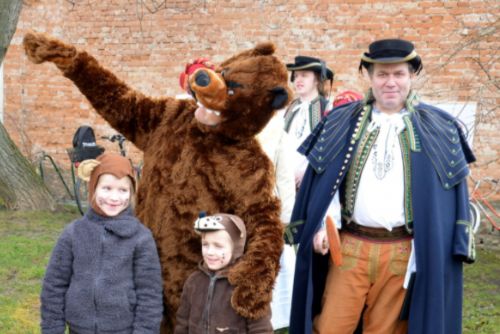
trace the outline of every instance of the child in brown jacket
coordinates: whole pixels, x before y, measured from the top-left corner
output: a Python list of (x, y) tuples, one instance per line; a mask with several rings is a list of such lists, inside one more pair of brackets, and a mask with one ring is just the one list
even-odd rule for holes
[(230, 269), (237, 259), (243, 255), (246, 239), (246, 231), (244, 223), (238, 216), (220, 213), (212, 216), (203, 217), (196, 220), (194, 226), (195, 230), (201, 234), (203, 260), (200, 264), (198, 270), (191, 274), (184, 285), (174, 334), (221, 333), (273, 333), (270, 320), (271, 316), (270, 312), (262, 318), (254, 320), (247, 319), (237, 314), (231, 305), (231, 299), (233, 287), (229, 282), (227, 276)]

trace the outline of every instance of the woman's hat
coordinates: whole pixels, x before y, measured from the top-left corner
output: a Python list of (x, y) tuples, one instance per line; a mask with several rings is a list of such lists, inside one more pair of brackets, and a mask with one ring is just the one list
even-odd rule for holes
[(421, 59), (418, 55), (413, 44), (408, 41), (400, 39), (386, 39), (380, 40), (374, 42), (369, 45), (369, 52), (362, 55), (359, 70), (361, 71), (363, 67), (366, 69), (372, 64), (378, 63), (381, 64), (389, 64), (407, 62), (411, 64), (417, 74), (422, 70), (423, 66)]
[(320, 75), (320, 80), (323, 81), (328, 80), (333, 81), (334, 77), (334, 72), (326, 66), (326, 64), (322, 59), (306, 56), (299, 56), (301, 55), (295, 57), (295, 63), (289, 64), (286, 65), (288, 70), (292, 72), (291, 81), (294, 82), (294, 75), (293, 71), (304, 70), (312, 71)]

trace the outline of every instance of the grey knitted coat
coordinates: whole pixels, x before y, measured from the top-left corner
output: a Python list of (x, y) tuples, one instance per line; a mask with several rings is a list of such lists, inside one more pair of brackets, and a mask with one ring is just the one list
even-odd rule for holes
[(63, 334), (67, 323), (73, 332), (80, 334), (93, 333), (136, 334), (158, 333), (163, 311), (162, 298), (162, 282), (160, 264), (155, 243), (149, 230), (134, 217), (129, 208), (115, 217), (102, 217), (89, 208), (84, 217), (69, 224), (62, 233), (53, 251), (43, 283), (41, 297), (41, 326), (43, 334)]

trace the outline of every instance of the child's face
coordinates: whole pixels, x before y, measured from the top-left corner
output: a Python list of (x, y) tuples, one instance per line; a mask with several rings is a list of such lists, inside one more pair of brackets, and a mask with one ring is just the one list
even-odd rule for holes
[(231, 259), (233, 250), (233, 243), (229, 234), (229, 233), (223, 230), (219, 230), (202, 234), (202, 253), (203, 259), (209, 269), (213, 271), (216, 271), (225, 267), (228, 265)]
[(128, 176), (119, 179), (111, 174), (102, 174), (99, 178), (95, 191), (95, 202), (97, 205), (107, 216), (112, 217), (117, 215), (129, 206), (131, 193), (131, 182)]

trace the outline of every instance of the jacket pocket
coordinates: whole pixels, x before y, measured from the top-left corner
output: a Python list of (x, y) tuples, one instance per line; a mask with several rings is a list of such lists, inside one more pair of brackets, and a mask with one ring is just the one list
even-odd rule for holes
[(98, 311), (98, 327), (105, 331), (111, 331), (124, 330), (132, 327), (134, 319), (134, 312), (130, 311), (131, 306), (128, 297), (128, 293), (121, 293), (118, 291), (113, 291), (111, 290), (100, 296), (97, 307)]
[(90, 300), (90, 295), (88, 294), (88, 290), (83, 289), (74, 282), (71, 282), (65, 296), (65, 303), (64, 308), (66, 321), (73, 323), (77, 323), (81, 325), (85, 325), (85, 322), (88, 322), (93, 310), (89, 308)]
[(70, 317), (75, 314), (77, 314), (76, 310), (74, 309), (76, 308), (78, 304), (78, 300), (76, 294), (76, 289), (75, 289), (73, 284), (70, 284), (70, 285), (65, 295), (65, 305), (64, 309), (66, 314), (65, 315), (66, 317)]
[(391, 247), (390, 270), (394, 274), (400, 276), (405, 275), (407, 270), (409, 257), (411, 252), (411, 242), (410, 240), (404, 241), (392, 244)]

